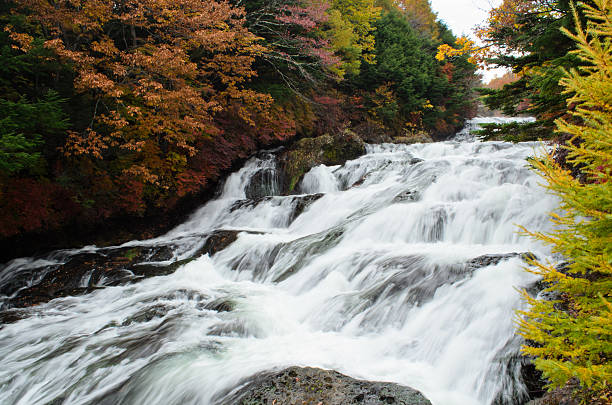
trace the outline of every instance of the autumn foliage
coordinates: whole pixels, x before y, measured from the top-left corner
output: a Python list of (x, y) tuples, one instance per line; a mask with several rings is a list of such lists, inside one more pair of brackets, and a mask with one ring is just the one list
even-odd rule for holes
[[(426, 0), (383, 1), (367, 0), (175, 0), (126, 0), (109, 2), (101, 0), (12, 0), (0, 5), (0, 116), (0, 167), (0, 237), (31, 233), (39, 233), (81, 224), (90, 224), (121, 216), (144, 216), (170, 210), (185, 197), (197, 195), (215, 184), (235, 163), (263, 147), (278, 144), (296, 136), (314, 136), (351, 127), (359, 131), (384, 131), (395, 137), (412, 130), (432, 131), (441, 136), (449, 134), (471, 110), (465, 103), (455, 109), (453, 94), (459, 90), (461, 100), (467, 100), (473, 71), (464, 67), (463, 61), (438, 63), (434, 58), (437, 43), (452, 43), (455, 39), (436, 19)], [(384, 40), (394, 42), (392, 55), (375, 42), (383, 38), (381, 21), (389, 21), (389, 15), (400, 30)], [(408, 65), (392, 67), (394, 77), (382, 74), (393, 57), (402, 57)], [(407, 50), (401, 51), (402, 43), (410, 43), (419, 58), (410, 58)], [(377, 71), (374, 81), (365, 75)]]

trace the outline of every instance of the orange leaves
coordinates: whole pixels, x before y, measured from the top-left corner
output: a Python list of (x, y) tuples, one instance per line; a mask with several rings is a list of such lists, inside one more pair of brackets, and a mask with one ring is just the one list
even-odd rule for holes
[(109, 38), (105, 38), (100, 41), (96, 41), (92, 42), (91, 49), (94, 52), (96, 52), (106, 56), (113, 56), (118, 54), (119, 52), (118, 48), (115, 45)]
[[(51, 64), (63, 66), (58, 78), (69, 100), (81, 103), (73, 106), (72, 126), (62, 139), (53, 139), (52, 149), (61, 143), (59, 164), (76, 179), (73, 190), (79, 194), (78, 203), (103, 213), (104, 217), (120, 211), (142, 214), (154, 200), (162, 204), (172, 198), (198, 192), (208, 183), (217, 179), (236, 159), (248, 156), (256, 147), (295, 134), (295, 124), (271, 113), (272, 97), (247, 87), (248, 82), (257, 74), (252, 64), (266, 51), (260, 39), (245, 27), (245, 11), (227, 0), (126, 0), (111, 2), (104, 0), (14, 0), (18, 7), (14, 9), (28, 20), (20, 28), (30, 33), (9, 31), (16, 48), (28, 53), (34, 36), (43, 40), (46, 50), (43, 54)], [(104, 190), (89, 186), (100, 178), (105, 178)], [(80, 170), (85, 165), (90, 171)]]
[(158, 184), (159, 177), (151, 172), (147, 167), (140, 165), (133, 165), (128, 168), (123, 170), (123, 174), (136, 178), (140, 179), (143, 183)]
[(494, 89), (498, 90), (504, 87), (504, 85), (512, 83), (518, 80), (519, 76), (512, 72), (508, 72), (500, 77), (496, 77), (491, 80), (486, 86), (487, 88)]
[(27, 52), (32, 49), (33, 37), (26, 33), (18, 33), (13, 31), (13, 27), (9, 25), (4, 28), (4, 31), (8, 33), (11, 40), (17, 44), (10, 46), (14, 49), (17, 49), (23, 52)]
[(89, 91), (95, 91), (117, 98), (119, 97), (124, 93), (116, 87), (116, 83), (112, 80), (108, 78), (105, 74), (97, 72), (93, 70), (82, 70), (75, 80), (75, 85), (76, 89), (84, 92)]
[(103, 136), (99, 134), (90, 128), (88, 128), (82, 133), (78, 133), (75, 131), (69, 131), (66, 140), (65, 145), (62, 149), (64, 154), (66, 157), (75, 156), (90, 155), (101, 160), (102, 156), (102, 152), (108, 148), (108, 143)]
[[(120, 150), (143, 154), (143, 142), (149, 139), (164, 144), (154, 152), (163, 155), (174, 150), (191, 157), (197, 152), (196, 139), (220, 133), (214, 123), (214, 116), (228, 107), (234, 110), (238, 102), (238, 117), (249, 125), (253, 124), (252, 116), (271, 104), (270, 97), (242, 87), (255, 73), (251, 63), (266, 50), (244, 26), (244, 11), (224, 1), (176, 0), (128, 0), (118, 3), (95, 0), (63, 0), (51, 5), (43, 0), (21, 0), (22, 4), (36, 11), (30, 18), (52, 33), (44, 45), (55, 52), (59, 59), (72, 65), (76, 73), (74, 87), (80, 93), (92, 96), (92, 120), (87, 128), (70, 132), (62, 151), (67, 156), (88, 156), (110, 159)], [(155, 183), (142, 167), (137, 172), (131, 166), (126, 173), (146, 178), (148, 183)], [(24, 48), (29, 40), (26, 34), (14, 34), (15, 40)]]

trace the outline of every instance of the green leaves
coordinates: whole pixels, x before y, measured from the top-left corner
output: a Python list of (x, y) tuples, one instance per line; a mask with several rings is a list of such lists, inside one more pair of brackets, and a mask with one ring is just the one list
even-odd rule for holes
[(10, 174), (23, 170), (31, 169), (38, 163), (44, 141), (44, 136), (52, 135), (61, 133), (68, 128), (68, 121), (62, 107), (63, 100), (54, 91), (49, 91), (41, 100), (31, 102), (22, 97), (16, 102), (0, 99), (0, 171)]

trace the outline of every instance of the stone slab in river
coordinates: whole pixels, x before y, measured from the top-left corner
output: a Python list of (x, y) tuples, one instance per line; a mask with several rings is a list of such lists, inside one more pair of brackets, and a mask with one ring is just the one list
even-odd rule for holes
[(382, 404), (415, 405), (431, 405), (430, 401), (425, 398), (419, 391), (394, 383), (365, 381), (352, 378), (335, 371), (306, 367), (291, 367), (279, 372), (268, 372), (256, 375), (248, 382), (227, 395), (218, 402), (222, 404), (253, 405), (274, 404), (278, 405), (303, 404), (347, 405), (352, 404), (375, 405)]

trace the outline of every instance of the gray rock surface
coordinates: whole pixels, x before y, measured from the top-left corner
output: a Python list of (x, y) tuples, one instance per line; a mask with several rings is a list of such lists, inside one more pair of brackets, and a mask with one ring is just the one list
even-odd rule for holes
[(254, 376), (246, 382), (217, 401), (218, 404), (235, 405), (329, 405), (370, 405), (387, 404), (410, 405), (431, 405), (430, 401), (425, 398), (420, 392), (411, 388), (392, 383), (357, 380), (332, 370), (328, 370), (306, 367), (291, 367), (279, 372), (266, 372)]

